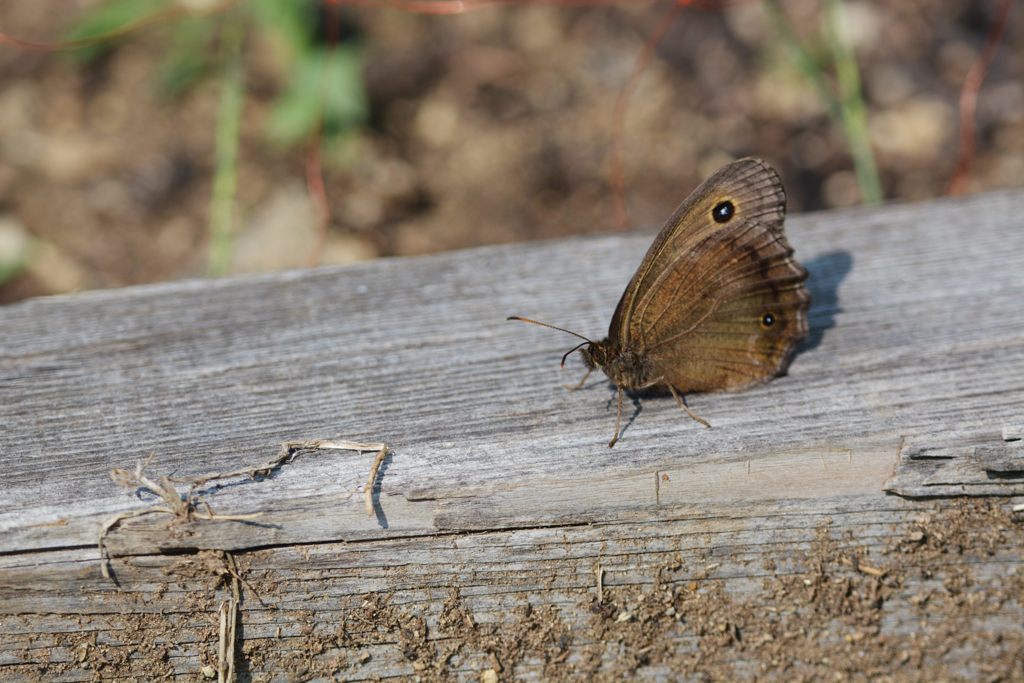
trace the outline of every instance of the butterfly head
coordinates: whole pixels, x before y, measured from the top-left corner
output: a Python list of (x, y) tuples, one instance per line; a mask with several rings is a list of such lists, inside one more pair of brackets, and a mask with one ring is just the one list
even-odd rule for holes
[(600, 369), (609, 377), (616, 386), (626, 386), (630, 384), (626, 378), (627, 373), (623, 363), (624, 357), (620, 350), (608, 337), (598, 342), (589, 342), (574, 349), (579, 349), (584, 362), (589, 369)]
[(623, 349), (610, 339), (606, 338), (598, 342), (591, 342), (579, 350), (588, 368), (601, 369), (616, 386), (628, 390), (639, 390), (651, 385), (652, 368), (643, 356), (627, 349)]
[(588, 341), (574, 348), (563, 357), (563, 364), (566, 357), (574, 351), (579, 350), (585, 364), (589, 368), (606, 370), (613, 361), (617, 354), (611, 347), (611, 342), (607, 338), (598, 342)]

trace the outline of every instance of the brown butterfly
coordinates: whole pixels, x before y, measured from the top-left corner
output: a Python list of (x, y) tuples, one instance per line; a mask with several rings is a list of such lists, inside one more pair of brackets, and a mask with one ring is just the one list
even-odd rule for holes
[(807, 312), (811, 299), (803, 284), (808, 272), (792, 258), (793, 251), (784, 234), (785, 192), (777, 172), (760, 159), (745, 158), (723, 166), (687, 197), (664, 225), (621, 297), (611, 322), (607, 338), (596, 342), (574, 332), (518, 316), (508, 318), (562, 330), (585, 340), (563, 356), (562, 365), (570, 354), (579, 349), (589, 370), (576, 388), (581, 387), (594, 368), (601, 368), (616, 386), (618, 406), (615, 430), (609, 448), (620, 438), (623, 391), (668, 390), (688, 415), (709, 428), (710, 424), (689, 410), (680, 393), (744, 389), (767, 381), (785, 371), (795, 346), (807, 336)]

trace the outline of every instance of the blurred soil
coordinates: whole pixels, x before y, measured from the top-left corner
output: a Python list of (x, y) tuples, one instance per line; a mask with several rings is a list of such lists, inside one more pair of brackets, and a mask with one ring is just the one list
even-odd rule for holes
[[(365, 74), (371, 105), (369, 126), (349, 136), (341, 152), (326, 154), (324, 176), (332, 213), (328, 238), (321, 241), (305, 183), (305, 149), (281, 150), (267, 142), (266, 119), (276, 93), (286, 85), (274, 48), (254, 33), (246, 46), (246, 88), (232, 272), (257, 271), (615, 230), (608, 180), (614, 103), (663, 8), (645, 5), (625, 7), (494, 6), (456, 16), (421, 16), (390, 10), (364, 9), (345, 14), (367, 42)], [(0, 47), (0, 304), (39, 295), (204, 275), (218, 86), (210, 79), (176, 100), (160, 96), (153, 75), (165, 51), (169, 26), (156, 26), (120, 42), (107, 57), (85, 68), (66, 55)], [(859, 197), (845, 140), (758, 3), (723, 11), (686, 11), (665, 37), (632, 96), (623, 139), (626, 191), (633, 225), (659, 223), (702, 178), (728, 159), (749, 154), (764, 157), (783, 173), (793, 213), (857, 204)], [(913, 3), (845, 2), (847, 30), (862, 71), (871, 134), (887, 200), (919, 200), (944, 195), (957, 158), (959, 87), (984, 44), (997, 4), (949, 0), (919, 0)], [(1016, 6), (979, 98), (977, 148), (968, 191), (1024, 186), (1024, 26)], [(57, 41), (76, 15), (96, 0), (41, 0), (0, 5), (0, 32), (30, 40)], [(784, 2), (795, 30), (806, 35), (820, 25), (819, 2)], [(21, 274), (3, 276), (4, 264), (22, 259)]]

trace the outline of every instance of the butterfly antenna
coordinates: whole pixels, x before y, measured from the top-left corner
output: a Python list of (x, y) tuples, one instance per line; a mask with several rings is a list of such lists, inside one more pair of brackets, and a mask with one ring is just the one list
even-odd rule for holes
[[(509, 316), (506, 320), (516, 320), (541, 326), (553, 329), (567, 333), (582, 339), (586, 343), (594, 343), (593, 341), (575, 332), (549, 324), (526, 318), (518, 316)], [(581, 344), (575, 348), (578, 348), (584, 344)]]
[(584, 346), (588, 344), (593, 343), (588, 340), (577, 345), (569, 351), (564, 354), (561, 361), (561, 367), (564, 368), (566, 360), (570, 355)]

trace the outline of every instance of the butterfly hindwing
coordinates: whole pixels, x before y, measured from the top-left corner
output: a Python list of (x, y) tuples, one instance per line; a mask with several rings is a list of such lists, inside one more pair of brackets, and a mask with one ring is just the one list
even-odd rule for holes
[(758, 159), (741, 159), (718, 170), (685, 200), (662, 229), (624, 293), (612, 321), (609, 337), (623, 347), (646, 357), (663, 380), (682, 391), (707, 391), (739, 388), (763, 382), (782, 371), (795, 344), (806, 336), (809, 296), (802, 284), (807, 272), (792, 259), (792, 250), (784, 236), (785, 194), (780, 180), (773, 169)]

